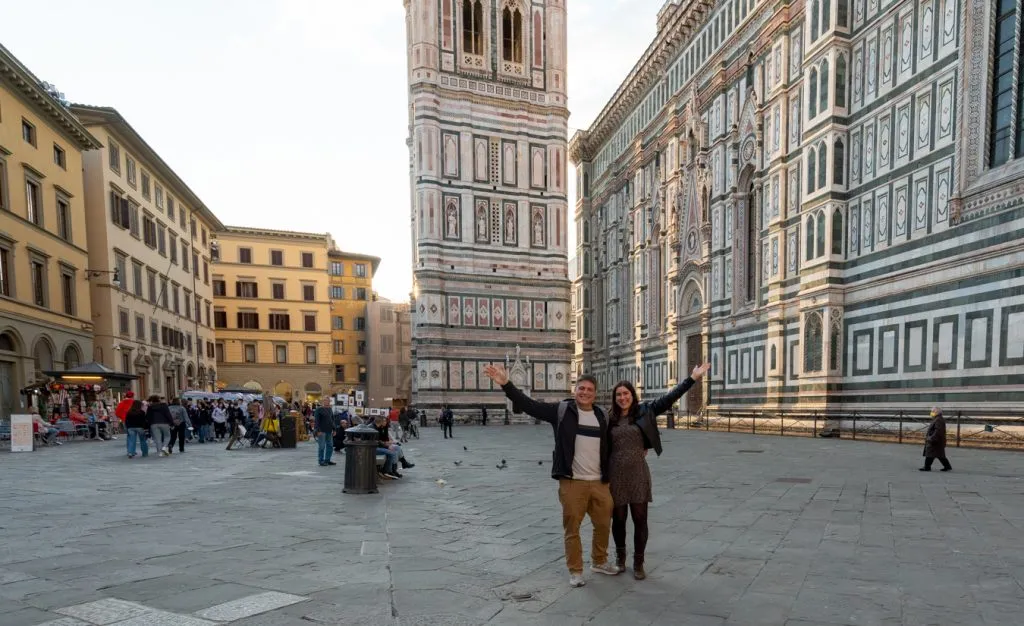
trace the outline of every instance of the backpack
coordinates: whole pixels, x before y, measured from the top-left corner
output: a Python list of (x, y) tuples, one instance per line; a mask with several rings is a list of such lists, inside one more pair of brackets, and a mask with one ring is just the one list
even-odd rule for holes
[(567, 411), (569, 404), (570, 400), (564, 400), (559, 402), (557, 412), (557, 421), (555, 425), (556, 431), (559, 429)]

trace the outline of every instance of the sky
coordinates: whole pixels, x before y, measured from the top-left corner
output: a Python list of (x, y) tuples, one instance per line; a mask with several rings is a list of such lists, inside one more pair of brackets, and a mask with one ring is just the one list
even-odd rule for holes
[[(55, 84), (70, 102), (115, 107), (225, 224), (331, 233), (341, 249), (383, 258), (373, 285), (381, 296), (398, 301), (407, 300), (412, 284), (409, 221), (408, 92), (404, 9), (401, 0), (36, 0), (0, 0), (0, 42), (40, 79)], [(568, 0), (569, 133), (588, 127), (654, 37), (657, 13), (665, 0)]]

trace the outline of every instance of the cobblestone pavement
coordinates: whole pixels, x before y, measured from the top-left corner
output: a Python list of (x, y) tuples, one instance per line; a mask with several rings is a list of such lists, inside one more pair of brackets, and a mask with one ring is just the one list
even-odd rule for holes
[[(457, 427), (455, 440), (443, 440), (435, 427), (408, 445), (408, 457), (417, 463), (404, 480), (383, 484), (379, 495), (341, 495), (343, 455), (337, 467), (317, 467), (315, 445), (304, 443), (296, 450), (223, 450), (223, 445), (191, 445), (183, 456), (127, 460), (121, 441), (75, 443), (30, 454), (0, 453), (3, 496), (0, 505), (0, 624), (237, 625), (344, 624), (601, 624), (774, 625), (1019, 624), (1024, 603), (1024, 485), (1019, 452), (950, 449), (953, 473), (921, 473), (919, 448), (886, 444), (666, 430), (664, 456), (650, 461), (655, 483), (646, 581), (590, 575), (584, 589), (568, 588), (555, 483), (550, 478), (551, 430), (544, 426)], [(585, 550), (589, 552), (589, 525), (584, 525)], [(504, 457), (509, 469), (495, 468)]]

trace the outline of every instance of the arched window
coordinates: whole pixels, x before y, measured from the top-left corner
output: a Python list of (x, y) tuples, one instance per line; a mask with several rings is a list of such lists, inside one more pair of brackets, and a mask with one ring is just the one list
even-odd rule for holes
[(821, 30), (822, 36), (830, 27), (830, 8), (831, 0), (822, 0), (822, 9)]
[(837, 208), (833, 213), (832, 218), (832, 229), (831, 253), (834, 255), (842, 255), (844, 246), (843, 238), (844, 234), (843, 221), (843, 216), (841, 211)]
[(816, 216), (816, 232), (815, 236), (816, 252), (816, 258), (819, 257), (824, 256), (825, 252), (826, 225), (825, 220), (825, 214), (821, 211), (819, 211)]
[(810, 194), (815, 190), (816, 172), (816, 151), (814, 147), (808, 149), (807, 181), (807, 193)]
[[(819, 0), (812, 0), (810, 15), (810, 39), (813, 43), (818, 38), (819, 30)], [(825, 0), (826, 4), (830, 0)]]
[(828, 107), (829, 77), (829, 67), (828, 58), (822, 61), (820, 68), (820, 83), (819, 104), (818, 106), (819, 112), (824, 112)]
[(0, 334), (0, 351), (12, 352), (16, 351), (16, 345), (14, 340), (11, 335), (7, 333), (2, 333), (4, 334)]
[(805, 225), (805, 258), (808, 262), (814, 258), (814, 248), (815, 221), (814, 216), (808, 216)]
[(819, 142), (817, 152), (817, 183), (816, 188), (820, 189), (825, 187), (827, 183), (827, 145), (823, 142)]
[(812, 120), (817, 114), (818, 88), (818, 73), (816, 68), (811, 68), (809, 76), (808, 120)]
[(817, 372), (822, 370), (823, 331), (821, 314), (817, 312), (813, 312), (808, 314), (805, 320), (805, 324), (803, 341), (804, 351), (804, 372)]
[(836, 139), (833, 148), (833, 184), (840, 185), (844, 185), (845, 161), (845, 157), (844, 142), (840, 139)]
[(463, 48), (465, 53), (477, 55), (483, 55), (483, 35), (484, 25), (482, 4), (480, 0), (464, 0), (462, 16), (463, 24)]
[(841, 365), (841, 331), (839, 322), (833, 321), (830, 328), (829, 351), (829, 369), (834, 371), (840, 369)]
[(65, 350), (64, 355), (64, 368), (68, 370), (76, 368), (81, 365), (81, 356), (78, 348), (74, 345), (68, 345)]
[(845, 107), (846, 89), (846, 73), (847, 67), (845, 55), (840, 55), (836, 61), (835, 82), (835, 103), (837, 107)]
[(504, 61), (508, 62), (519, 63), (523, 63), (523, 49), (522, 14), (518, 8), (512, 9), (506, 7), (502, 12), (502, 32), (503, 36), (502, 57)]
[(758, 242), (757, 222), (758, 212), (755, 200), (754, 188), (752, 183), (748, 189), (747, 204), (747, 231), (746, 246), (747, 250), (746, 269), (746, 298), (747, 302), (755, 300), (757, 283), (758, 267), (756, 257)]

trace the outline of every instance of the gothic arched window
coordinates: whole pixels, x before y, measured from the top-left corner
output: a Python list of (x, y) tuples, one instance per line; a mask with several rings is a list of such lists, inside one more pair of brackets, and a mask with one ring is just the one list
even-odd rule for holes
[(808, 149), (807, 182), (807, 193), (809, 194), (815, 191), (816, 169), (816, 149), (812, 147)]
[[(812, 0), (810, 15), (810, 39), (813, 43), (818, 38), (819, 30), (819, 0)], [(829, 0), (825, 0), (826, 6)]]
[(827, 183), (827, 145), (823, 142), (819, 142), (817, 152), (817, 183), (816, 188), (820, 189), (825, 187)]
[(836, 139), (833, 146), (833, 184), (844, 185), (845, 159), (845, 155), (844, 142), (840, 139)]
[(508, 62), (519, 63), (523, 63), (523, 49), (522, 14), (518, 8), (513, 8), (505, 7), (502, 12), (502, 60)]
[(822, 61), (820, 68), (820, 79), (819, 102), (818, 108), (820, 112), (824, 112), (828, 107), (829, 79), (829, 65), (828, 58)]
[(811, 68), (809, 76), (808, 120), (812, 120), (817, 114), (818, 90), (818, 73), (816, 68)]
[(816, 218), (816, 232), (815, 236), (816, 250), (816, 258), (825, 255), (825, 248), (826, 226), (824, 211), (818, 211)]
[(843, 255), (843, 239), (844, 233), (842, 212), (838, 208), (833, 212), (832, 219), (832, 224), (831, 233), (832, 237), (831, 246), (831, 253), (834, 255)]
[(463, 40), (463, 48), (465, 53), (476, 55), (483, 55), (484, 48), (483, 43), (484, 21), (482, 4), (480, 0), (464, 0), (462, 12)]
[(847, 71), (845, 55), (840, 55), (837, 59), (836, 63), (835, 80), (835, 102), (837, 107), (846, 107), (846, 69)]
[(831, 324), (830, 330), (829, 349), (829, 370), (839, 370), (841, 366), (841, 329), (838, 321), (834, 319)]
[(812, 312), (807, 315), (805, 322), (803, 342), (804, 350), (804, 372), (817, 372), (822, 370), (823, 331), (821, 314), (817, 312)]

